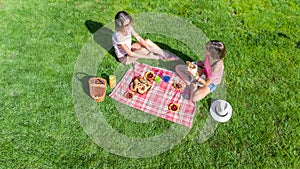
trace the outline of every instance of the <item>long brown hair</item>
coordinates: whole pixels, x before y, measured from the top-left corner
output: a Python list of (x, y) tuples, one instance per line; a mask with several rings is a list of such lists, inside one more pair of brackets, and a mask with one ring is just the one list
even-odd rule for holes
[(211, 57), (216, 60), (220, 60), (224, 58), (226, 54), (226, 49), (225, 45), (221, 42), (217, 40), (210, 40), (210, 41), (206, 43), (206, 49), (210, 54)]

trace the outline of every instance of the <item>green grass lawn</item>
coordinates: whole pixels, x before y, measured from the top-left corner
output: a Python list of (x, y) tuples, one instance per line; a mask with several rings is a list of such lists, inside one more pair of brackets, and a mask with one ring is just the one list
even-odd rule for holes
[[(211, 1), (178, 2), (171, 0), (165, 2), (139, 1), (133, 2), (126, 0), (120, 2), (112, 1), (41, 1), (8, 1), (0, 0), (0, 117), (1, 121), (0, 154), (0, 168), (166, 168), (298, 168), (300, 164), (299, 90), (300, 74), (300, 5), (298, 1), (231, 1), (227, 0)], [(117, 155), (98, 145), (85, 131), (79, 119), (74, 98), (73, 84), (75, 77), (74, 70), (86, 44), (91, 41), (96, 48), (89, 51), (86, 64), (90, 63), (97, 67), (86, 67), (92, 75), (107, 77), (121, 67), (123, 71), (130, 68), (119, 64), (111, 54), (111, 50), (103, 57), (101, 63), (93, 62), (89, 57), (97, 54), (98, 49), (103, 50), (94, 39), (93, 33), (100, 27), (112, 22), (115, 15), (119, 10), (125, 10), (131, 14), (146, 12), (164, 13), (180, 17), (204, 32), (207, 38), (222, 40), (227, 46), (227, 55), (225, 59), (226, 99), (233, 106), (233, 115), (230, 122), (219, 124), (211, 137), (205, 142), (198, 142), (200, 131), (209, 115), (209, 102), (213, 95), (209, 96), (198, 104), (198, 110), (194, 120), (193, 128), (189, 132), (179, 143), (170, 149), (156, 156), (141, 158), (131, 158)], [(173, 123), (160, 118), (148, 123), (141, 123), (132, 121), (120, 114), (115, 102), (107, 96), (112, 90), (108, 88), (107, 95), (103, 103), (96, 104), (90, 100), (97, 110), (100, 110), (107, 121), (115, 130), (127, 136), (141, 138), (152, 137), (171, 127)], [(144, 38), (149, 38), (164, 48), (173, 52), (185, 60), (194, 60), (201, 57), (182, 42), (157, 34), (142, 34)], [(123, 111), (128, 111), (150, 119), (154, 118), (138, 111), (121, 107)]]

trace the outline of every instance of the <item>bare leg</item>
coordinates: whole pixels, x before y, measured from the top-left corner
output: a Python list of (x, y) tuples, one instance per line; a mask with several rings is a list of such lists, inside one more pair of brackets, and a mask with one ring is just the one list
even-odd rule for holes
[(126, 60), (124, 64), (127, 65), (132, 63), (136, 61), (137, 60), (139, 59), (135, 57), (133, 57), (128, 56), (127, 55)]
[(180, 58), (172, 53), (168, 51), (164, 50), (164, 55), (165, 53), (166, 58), (164, 58), (164, 59), (172, 61), (176, 61), (181, 59)]
[(166, 58), (165, 52), (158, 46), (153, 42), (151, 40), (147, 39), (145, 41), (149, 47), (149, 51), (162, 56), (162, 57)]
[(129, 57), (128, 55), (126, 58), (127, 59), (125, 64), (129, 64), (135, 61), (140, 58), (151, 59), (159, 60), (161, 59), (159, 55), (155, 55), (155, 54), (150, 52), (146, 49), (145, 48), (141, 48), (137, 50), (134, 50)]
[(191, 73), (187, 70), (187, 66), (185, 65), (177, 65), (175, 68), (176, 73), (180, 76), (187, 85), (191, 85), (190, 84), (193, 80), (194, 79)]
[(141, 44), (137, 42), (132, 44), (132, 49), (133, 51), (138, 49), (142, 48)]
[(191, 95), (191, 100), (195, 102), (202, 100), (203, 98), (209, 94), (210, 90), (208, 86), (203, 86), (203, 87), (196, 89)]
[(193, 82), (194, 79), (192, 75), (188, 70), (186, 65), (177, 65), (175, 68), (176, 73), (179, 75), (186, 84), (188, 88), (189, 92), (189, 99), (191, 102), (193, 95), (194, 91), (197, 89), (197, 85)]
[(155, 57), (151, 59), (157, 59), (159, 60), (164, 59), (172, 61), (176, 61), (180, 59), (180, 58), (176, 56), (170, 52), (165, 51), (160, 48), (160, 47), (150, 40), (148, 39), (145, 40), (148, 46), (148, 49), (144, 48), (139, 42), (132, 44), (132, 48), (134, 51), (143, 49), (143, 51), (142, 52), (136, 51), (140, 54), (145, 54), (149, 52), (155, 54), (160, 56), (158, 57), (152, 56), (150, 57)]
[(161, 59), (160, 56), (154, 54), (145, 48), (143, 47), (137, 42), (138, 43), (133, 43), (132, 46), (132, 52), (131, 56), (127, 56), (125, 61), (124, 64), (130, 64), (134, 62), (140, 58), (150, 59), (154, 59), (157, 60)]
[(150, 54), (148, 50), (144, 48), (141, 48), (142, 47), (138, 44), (140, 43), (135, 43), (135, 48), (139, 48), (140, 49), (133, 49), (133, 51), (131, 55), (132, 56), (127, 56), (126, 59), (127, 60), (123, 63), (127, 65), (132, 63), (136, 61), (140, 58), (146, 58), (150, 57), (148, 55)]
[(149, 52), (146, 48), (142, 47), (140, 48), (132, 51), (138, 54), (145, 55), (149, 55), (150, 54), (150, 50)]

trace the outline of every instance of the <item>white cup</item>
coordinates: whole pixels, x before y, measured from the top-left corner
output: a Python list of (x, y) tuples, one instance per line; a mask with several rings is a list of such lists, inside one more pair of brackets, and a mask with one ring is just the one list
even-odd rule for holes
[(194, 70), (193, 68), (192, 70), (189, 66), (188, 69), (194, 77), (195, 76), (196, 76), (198, 68), (198, 66), (194, 63), (193, 63), (195, 66)]

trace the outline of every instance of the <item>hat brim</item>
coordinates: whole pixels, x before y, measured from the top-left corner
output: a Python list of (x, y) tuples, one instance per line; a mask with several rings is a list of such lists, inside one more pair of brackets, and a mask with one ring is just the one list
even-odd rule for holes
[[(219, 122), (226, 122), (231, 118), (232, 114), (232, 108), (230, 104), (223, 100), (217, 100), (213, 102), (210, 108), (210, 113), (213, 118), (214, 119)], [(228, 106), (227, 113), (227, 115), (222, 117), (223, 116), (218, 115), (215, 111), (216, 106), (218, 103), (219, 102), (226, 102)]]

